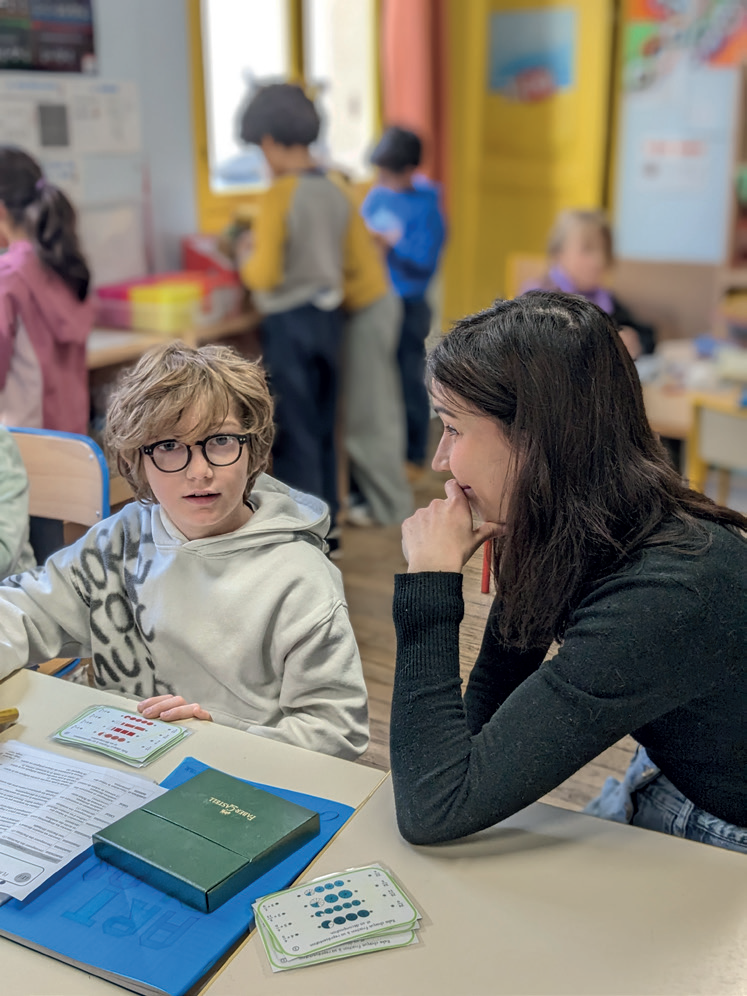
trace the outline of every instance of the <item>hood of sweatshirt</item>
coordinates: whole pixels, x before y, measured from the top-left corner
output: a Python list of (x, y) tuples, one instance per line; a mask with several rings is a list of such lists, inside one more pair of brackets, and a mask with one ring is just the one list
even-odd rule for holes
[(31, 243), (27, 241), (19, 241), (11, 244), (5, 253), (0, 256), (0, 283), (5, 297), (13, 301), (16, 307), (10, 313), (7, 306), (0, 307), (0, 332), (12, 335), (14, 330), (10, 327), (16, 308), (28, 329), (43, 324), (57, 343), (64, 344), (77, 344), (84, 345), (91, 328), (93, 309), (90, 293), (85, 301), (80, 302), (58, 275), (41, 264)]
[(203, 557), (222, 557), (244, 549), (248, 550), (300, 541), (309, 543), (323, 550), (330, 520), (326, 504), (322, 500), (289, 487), (266, 474), (260, 474), (248, 501), (255, 512), (248, 522), (233, 532), (194, 540), (187, 539), (170, 519), (164, 509), (159, 505), (151, 506), (151, 524), (155, 545), (162, 549), (179, 547), (185, 551)]

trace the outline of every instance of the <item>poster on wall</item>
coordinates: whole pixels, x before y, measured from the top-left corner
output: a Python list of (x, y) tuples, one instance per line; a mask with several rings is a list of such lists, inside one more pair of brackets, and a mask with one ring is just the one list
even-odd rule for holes
[(0, 0), (0, 69), (80, 73), (94, 73), (95, 65), (92, 0)]
[(490, 19), (490, 41), (488, 64), (489, 90), (510, 99), (523, 102), (533, 102), (544, 99), (573, 86), (576, 31), (576, 11), (572, 8), (550, 8), (524, 11), (495, 12)]
[(3, 72), (0, 76), (0, 135), (3, 141), (21, 146), (39, 161), (47, 178), (65, 192), (77, 209), (81, 239), (93, 273), (94, 283), (99, 285), (141, 276), (146, 272), (145, 235), (144, 178), (138, 91), (133, 81)]
[(747, 11), (744, 0), (714, 0), (706, 5), (697, 0), (627, 0), (623, 47), (621, 121), (618, 148), (616, 203), (616, 239), (619, 256), (629, 259), (718, 264), (725, 260), (726, 246), (738, 81), (737, 65), (747, 54)]

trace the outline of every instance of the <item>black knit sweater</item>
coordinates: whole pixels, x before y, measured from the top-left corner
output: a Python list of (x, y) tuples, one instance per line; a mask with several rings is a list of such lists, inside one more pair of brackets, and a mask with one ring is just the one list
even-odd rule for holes
[(391, 722), (391, 762), (398, 821), (402, 835), (413, 843), (432, 843), (460, 837), (498, 822), (541, 797), (626, 734), (631, 733), (674, 785), (699, 807), (738, 826), (747, 825), (747, 590), (747, 542), (722, 527), (704, 523), (713, 538), (708, 552), (689, 555), (665, 545), (646, 547), (623, 569), (598, 582), (574, 610), (559, 654), (543, 663), (547, 647), (524, 653), (504, 646), (498, 634), (493, 610), (463, 699), (459, 671), (459, 626), (464, 614), (461, 573), (419, 573), (395, 577), (394, 615), (398, 644)]

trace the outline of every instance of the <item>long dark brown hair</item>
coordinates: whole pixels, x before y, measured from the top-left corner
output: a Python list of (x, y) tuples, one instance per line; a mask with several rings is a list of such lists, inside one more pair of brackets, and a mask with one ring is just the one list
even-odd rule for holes
[(694, 554), (705, 551), (711, 539), (702, 519), (737, 530), (747, 529), (747, 518), (690, 489), (670, 464), (665, 451), (648, 424), (637, 371), (610, 318), (595, 305), (578, 296), (538, 291), (507, 301), (499, 301), (485, 311), (459, 321), (429, 355), (428, 375), (455, 405), (498, 421), (514, 451), (515, 473), (508, 504), (506, 538), (494, 542), (494, 563), (501, 637), (519, 647), (547, 645), (553, 638), (561, 638), (572, 612), (588, 586), (626, 560), (644, 545), (669, 543)]
[(22, 229), (31, 242), (41, 263), (59, 276), (78, 300), (83, 301), (87, 297), (90, 280), (89, 268), (80, 248), (76, 228), (76, 214), (69, 200), (59, 188), (45, 179), (38, 163), (24, 151), (12, 146), (0, 146), (0, 200), (5, 206), (15, 227)]

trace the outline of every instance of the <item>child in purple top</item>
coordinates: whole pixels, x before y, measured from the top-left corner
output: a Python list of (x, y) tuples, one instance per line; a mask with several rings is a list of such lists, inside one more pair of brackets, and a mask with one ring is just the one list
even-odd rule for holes
[(522, 292), (535, 289), (552, 290), (581, 295), (611, 316), (633, 360), (642, 354), (653, 352), (655, 344), (654, 328), (637, 320), (631, 313), (604, 285), (604, 277), (613, 260), (612, 231), (602, 211), (573, 209), (560, 213), (548, 238), (549, 270), (544, 280), (522, 286)]
[(85, 347), (92, 324), (92, 309), (88, 296), (90, 273), (78, 244), (75, 213), (64, 192), (44, 179), (40, 166), (22, 150), (9, 146), (0, 146), (0, 246), (8, 249), (0, 258), (0, 424), (87, 433), (89, 402)]

